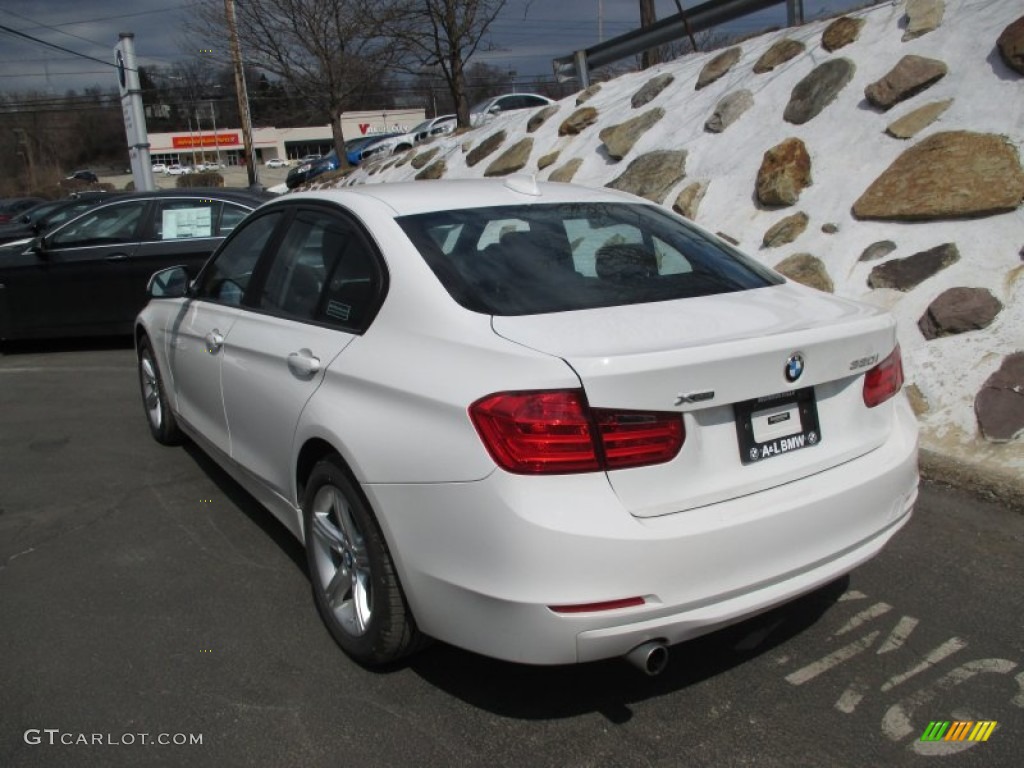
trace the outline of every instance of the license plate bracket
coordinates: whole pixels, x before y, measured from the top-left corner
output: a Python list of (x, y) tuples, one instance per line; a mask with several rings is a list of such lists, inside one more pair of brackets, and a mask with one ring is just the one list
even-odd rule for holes
[(746, 464), (758, 463), (763, 460), (820, 444), (821, 434), (814, 391), (812, 387), (740, 402), (734, 405), (735, 420), (741, 463)]

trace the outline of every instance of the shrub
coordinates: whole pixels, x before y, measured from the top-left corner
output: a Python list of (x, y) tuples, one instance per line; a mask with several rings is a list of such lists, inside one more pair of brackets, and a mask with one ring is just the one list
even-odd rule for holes
[(180, 188), (202, 187), (205, 188), (224, 187), (224, 177), (219, 173), (215, 171), (204, 171), (202, 172), (182, 175), (177, 178), (176, 186)]

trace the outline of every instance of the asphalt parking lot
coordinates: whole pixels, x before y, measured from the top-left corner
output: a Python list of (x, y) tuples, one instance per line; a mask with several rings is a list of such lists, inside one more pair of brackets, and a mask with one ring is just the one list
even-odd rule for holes
[(650, 680), (618, 660), (576, 667), (532, 668), (492, 661), (440, 644), (391, 669), (371, 673), (354, 664), (336, 647), (314, 612), (301, 547), (276, 521), (196, 449), (159, 447), (148, 435), (138, 395), (133, 352), (125, 343), (91, 343), (8, 350), (0, 364), (0, 766), (268, 765), (399, 766), (838, 766), (934, 764), (917, 737), (930, 720), (958, 718), (999, 721), (990, 741), (963, 751), (932, 752), (952, 765), (1016, 766), (1024, 749), (1024, 641), (1021, 636), (1024, 520), (1006, 510), (933, 486), (925, 487), (915, 518), (880, 557), (824, 590), (751, 621), (674, 649), (666, 674)]

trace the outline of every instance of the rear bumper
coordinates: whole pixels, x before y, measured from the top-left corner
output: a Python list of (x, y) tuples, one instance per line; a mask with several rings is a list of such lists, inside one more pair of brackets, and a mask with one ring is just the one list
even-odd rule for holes
[[(497, 471), (482, 481), (456, 484), (370, 485), (365, 487), (389, 542), (413, 613), (423, 631), (443, 641), (490, 656), (523, 663), (550, 664), (581, 662), (622, 655), (646, 640), (678, 643), (750, 616), (828, 583), (875, 555), (909, 518), (917, 493), (917, 427), (909, 408), (900, 403), (889, 440), (871, 453), (807, 478), (733, 500), (656, 518), (635, 518), (626, 512), (603, 475), (520, 477)], [(645, 605), (602, 612), (558, 615), (547, 606), (591, 603), (635, 596), (645, 597)]]

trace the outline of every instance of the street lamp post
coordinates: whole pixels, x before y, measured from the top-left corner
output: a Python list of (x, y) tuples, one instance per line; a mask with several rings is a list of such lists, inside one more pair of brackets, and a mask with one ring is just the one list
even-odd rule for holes
[(216, 161), (219, 167), (221, 164), (221, 158), (219, 150), (219, 139), (217, 131), (215, 112), (214, 106), (212, 101), (207, 102), (210, 107), (211, 121), (213, 129), (216, 158)]

